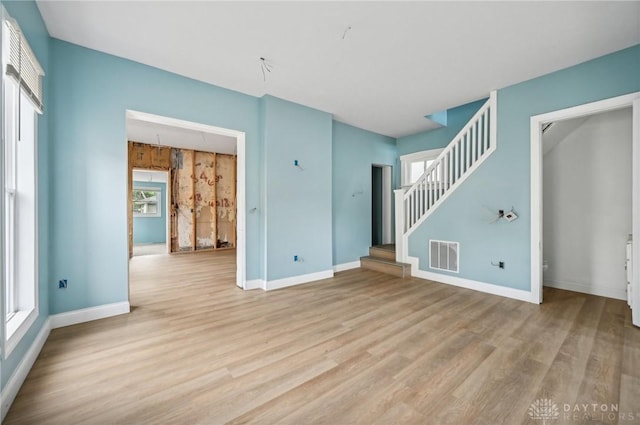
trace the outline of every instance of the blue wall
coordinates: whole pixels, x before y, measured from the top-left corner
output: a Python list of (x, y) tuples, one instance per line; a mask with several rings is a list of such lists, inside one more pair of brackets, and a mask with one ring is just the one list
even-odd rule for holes
[[(409, 255), (420, 258), (420, 269), (428, 270), (428, 239), (460, 241), (460, 277), (530, 291), (530, 117), (536, 115), (624, 94), (640, 91), (640, 44), (632, 47), (579, 65), (499, 90), (498, 95), (498, 132), (497, 149), (474, 174), (437, 209), (422, 227), (416, 230), (409, 239)], [(510, 209), (513, 206), (520, 219), (510, 223), (502, 221), (489, 225), (498, 209)], [(505, 260), (505, 270), (490, 265), (492, 261)]]
[(157, 182), (145, 182), (133, 181), (133, 188), (159, 188), (161, 191), (161, 215), (158, 217), (134, 217), (133, 222), (133, 242), (142, 244), (147, 243), (166, 243), (166, 237), (167, 226), (166, 217), (166, 184)]
[(359, 260), (361, 256), (368, 255), (368, 249), (371, 243), (372, 220), (371, 207), (372, 203), (371, 170), (372, 164), (395, 166), (397, 158), (395, 139), (333, 121), (333, 168), (332, 172), (333, 222), (333, 264), (337, 265)]
[[(50, 152), (49, 121), (50, 111), (52, 107), (50, 94), (49, 35), (34, 2), (2, 2), (10, 15), (17, 20), (27, 40), (47, 75), (43, 78), (43, 97), (45, 108), (44, 114), (38, 117), (38, 250), (39, 316), (29, 331), (7, 359), (3, 359), (1, 371), (1, 384), (3, 388), (39, 332), (49, 315), (49, 308), (48, 304), (50, 275), (49, 270), (50, 219), (49, 210), (52, 200), (50, 196), (49, 158)], [(0, 339), (4, 345), (4, 334)]]
[[(127, 204), (126, 195), (127, 155), (125, 112), (129, 109), (242, 131), (246, 132), (247, 206), (260, 206), (260, 136), (258, 124), (259, 99), (64, 42), (51, 39), (51, 74), (48, 78), (52, 88), (50, 107), (51, 155), (51, 278), (55, 281), (62, 278), (68, 279), (69, 285), (65, 291), (52, 291), (50, 298), (50, 309), (52, 314), (127, 300)], [(247, 214), (247, 279), (255, 279), (261, 276), (260, 214)], [(94, 208), (105, 204), (108, 208)]]
[[(332, 269), (331, 247), (332, 243), (332, 210), (331, 183), (332, 119), (330, 114), (266, 95), (262, 100), (264, 131), (266, 198), (266, 277), (268, 281)], [(303, 257), (303, 262), (293, 262), (294, 254)], [(302, 169), (293, 165), (297, 159)]]

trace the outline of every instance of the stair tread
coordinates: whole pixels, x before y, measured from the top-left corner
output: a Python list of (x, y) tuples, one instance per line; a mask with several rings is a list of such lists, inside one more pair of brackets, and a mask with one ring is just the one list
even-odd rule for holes
[(394, 260), (391, 260), (383, 258), (372, 256), (363, 256), (365, 257), (361, 257), (361, 261), (366, 260), (364, 261), (368, 260), (386, 264), (399, 266), (403, 267), (407, 267), (411, 265), (405, 263), (401, 263)]

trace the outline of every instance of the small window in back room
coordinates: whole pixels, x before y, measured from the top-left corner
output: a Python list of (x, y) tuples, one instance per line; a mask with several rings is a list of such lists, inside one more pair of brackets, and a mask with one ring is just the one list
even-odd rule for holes
[(133, 209), (134, 217), (161, 217), (161, 202), (162, 198), (160, 189), (156, 188), (134, 188), (132, 192), (133, 202)]
[(441, 270), (458, 273), (459, 269), (458, 270), (459, 259), (459, 243), (457, 242), (430, 240), (429, 252), (430, 263), (429, 267), (433, 269)]

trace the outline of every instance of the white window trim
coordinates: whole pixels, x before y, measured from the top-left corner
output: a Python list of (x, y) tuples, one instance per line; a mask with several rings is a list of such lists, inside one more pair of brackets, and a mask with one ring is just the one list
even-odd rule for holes
[(134, 186), (133, 191), (139, 190), (142, 191), (151, 191), (156, 192), (160, 195), (157, 201), (157, 206), (156, 213), (152, 214), (149, 214), (133, 212), (133, 217), (138, 218), (157, 218), (162, 216), (162, 207), (163, 209), (162, 199), (163, 189), (160, 187), (154, 187)]
[[(4, 303), (0, 303), (1, 318), (3, 316), (3, 338), (5, 339), (3, 357), (7, 359), (31, 328), (37, 319), (39, 314), (39, 224), (38, 213), (39, 209), (38, 158), (38, 120), (37, 116), (41, 111), (40, 107), (36, 105), (30, 96), (25, 96), (36, 112), (34, 119), (34, 168), (33, 172), (34, 182), (34, 198), (33, 202), (34, 214), (34, 230), (33, 239), (34, 247), (33, 260), (33, 306), (16, 311), (7, 321)], [(0, 82), (0, 100), (3, 106), (3, 111), (0, 115), (0, 129), (3, 142), (0, 146), (0, 164), (4, 164), (4, 140), (6, 140), (5, 128), (5, 84), (10, 78), (5, 72), (8, 52), (3, 30), (3, 35), (0, 39), (2, 43), (2, 62)], [(3, 223), (0, 227), (0, 262), (4, 262), (5, 236)], [(0, 21), (4, 31), (5, 21), (11, 18), (4, 7), (0, 5)], [(0, 222), (4, 223), (4, 196), (0, 200)], [(7, 292), (5, 286), (5, 276), (2, 272), (0, 279), (3, 293)], [(5, 188), (4, 172), (0, 172), (0, 188)], [(21, 85), (16, 79), (11, 78), (16, 84)]]
[(5, 326), (7, 338), (5, 345), (5, 351), (4, 356), (6, 360), (29, 330), (36, 320), (38, 316), (38, 298), (36, 293), (35, 307), (30, 310), (22, 310), (18, 311), (7, 321)]
[(401, 184), (403, 188), (407, 188), (411, 186), (410, 180), (411, 170), (411, 163), (422, 161), (433, 160), (437, 158), (444, 149), (445, 148), (437, 148), (439, 149), (434, 149), (417, 152), (400, 156), (401, 166)]
[[(2, 307), (5, 327), (5, 333), (4, 358), (7, 359), (37, 319), (39, 310), (39, 266), (38, 209), (39, 200), (38, 171), (38, 121), (37, 113), (34, 117), (34, 180), (34, 244), (35, 248), (34, 253), (34, 304), (32, 308), (23, 310), (19, 310), (14, 313), (9, 320), (6, 320), (6, 312), (4, 312), (4, 302)], [(37, 105), (27, 96), (25, 96), (27, 101), (31, 103), (37, 112)], [(0, 182), (4, 187), (4, 173), (0, 173)], [(2, 98), (4, 103), (4, 81), (3, 79), (2, 90)], [(3, 147), (0, 159), (4, 162), (4, 149)], [(2, 230), (2, 245), (4, 248), (4, 230)], [(4, 285), (6, 285), (3, 273), (3, 292), (5, 292)], [(4, 221), (4, 204), (2, 207), (2, 218)], [(3, 123), (4, 125), (4, 114), (1, 114)], [(1, 201), (4, 202), (4, 196)]]

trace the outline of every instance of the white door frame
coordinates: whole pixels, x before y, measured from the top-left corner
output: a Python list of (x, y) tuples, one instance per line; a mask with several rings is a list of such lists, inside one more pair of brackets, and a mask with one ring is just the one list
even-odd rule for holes
[(246, 194), (246, 144), (245, 146), (246, 138), (245, 132), (172, 118), (136, 111), (130, 110), (126, 110), (126, 118), (198, 131), (217, 134), (235, 138), (237, 143), (237, 158), (236, 177), (237, 181), (236, 190), (237, 228), (236, 235), (237, 239), (236, 246), (236, 285), (241, 288), (246, 289)]
[(640, 264), (640, 92), (629, 94), (551, 112), (531, 117), (531, 263), (531, 301), (535, 303), (543, 303), (543, 286), (542, 265), (543, 261), (542, 210), (542, 126), (547, 123), (569, 119), (633, 106), (633, 145), (632, 221), (633, 253), (634, 271), (632, 281), (632, 286), (635, 299), (633, 312), (634, 324), (640, 324), (640, 273), (635, 273), (635, 264)]

